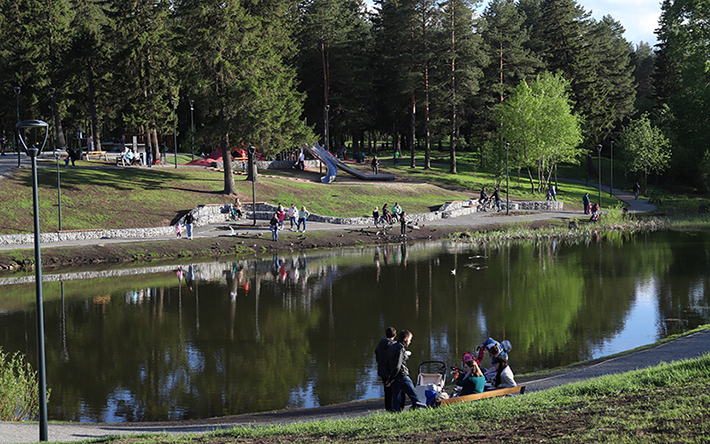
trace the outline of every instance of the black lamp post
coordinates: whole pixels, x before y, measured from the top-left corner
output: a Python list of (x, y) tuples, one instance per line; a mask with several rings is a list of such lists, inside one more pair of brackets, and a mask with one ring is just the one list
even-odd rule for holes
[[(17, 136), (27, 154), (31, 158), (33, 182), (34, 235), (35, 261), (35, 275), (37, 318), (38, 371), (39, 399), (39, 427), (40, 441), (48, 441), (46, 381), (45, 347), (44, 340), (44, 319), (43, 310), (41, 254), (40, 237), (38, 185), (37, 174), (37, 157), (44, 147), (48, 137), (48, 123), (37, 120), (29, 120), (16, 123)], [(44, 129), (44, 139), (39, 147), (35, 144), (28, 148), (24, 139), (24, 131), (35, 131), (34, 138), (36, 140), (37, 132)]]
[[(13, 88), (16, 95), (16, 102), (17, 120), (17, 124), (21, 123), (20, 122), (19, 105), (19, 95), (22, 89), (18, 86)], [(16, 147), (18, 159), (18, 169), (21, 165), (20, 150), (20, 142), (17, 138), (16, 141)]]
[(510, 143), (506, 142), (505, 144), (506, 156), (506, 215), (509, 215), (509, 149)]
[(191, 125), (191, 160), (194, 161), (194, 118), (193, 114), (194, 108), (194, 100), (189, 100), (190, 107)]
[(252, 192), (253, 202), (252, 206), (253, 218), (253, 225), (256, 226), (256, 214), (255, 191), (256, 174), (255, 157), (255, 153), (256, 149), (253, 145), (248, 147), (248, 155), (249, 159), (248, 160), (250, 168), (250, 173), (252, 185)]
[(610, 149), (611, 147), (610, 156), (611, 165), (610, 172), (610, 197), (613, 196), (613, 157), (614, 139), (610, 140)]
[(601, 194), (602, 171), (601, 168), (601, 157), (602, 145), (598, 143), (597, 147), (598, 153), (598, 181), (599, 203), (600, 208), (602, 204), (601, 199), (602, 199)]
[(177, 98), (173, 98), (172, 100), (173, 104), (174, 122), (174, 160), (176, 170), (177, 168), (177, 154), (178, 148), (176, 136), (177, 136), (177, 128), (176, 130), (177, 123), (176, 108), (178, 99)]

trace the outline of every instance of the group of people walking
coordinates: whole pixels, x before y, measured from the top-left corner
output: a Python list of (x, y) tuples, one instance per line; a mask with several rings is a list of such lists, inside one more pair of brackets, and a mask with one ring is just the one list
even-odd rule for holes
[(306, 221), (310, 214), (304, 205), (300, 210), (297, 209), (295, 204), (293, 204), (287, 209), (284, 208), (280, 202), (277, 209), (270, 221), (270, 228), (272, 232), (272, 241), (278, 241), (278, 232), (283, 229), (286, 215), (288, 215), (290, 226), (289, 230), (293, 232), (294, 224), (296, 227), (296, 232), (306, 232)]
[(382, 208), (382, 213), (380, 214), (379, 207), (375, 207), (372, 213), (375, 226), (379, 228), (379, 223), (392, 225), (396, 222), (399, 222), (401, 226), (401, 235), (406, 236), (406, 231), (407, 221), (406, 214), (398, 202), (396, 202), (390, 211), (389, 203), (385, 203)]
[[(375, 356), (378, 367), (378, 375), (382, 381), (384, 388), (385, 410), (392, 412), (398, 412), (403, 410), (406, 400), (406, 396), (410, 398), (412, 409), (427, 407), (426, 400), (420, 399), (409, 373), (407, 362), (412, 353), (407, 350), (413, 340), (413, 334), (407, 330), (403, 330), (398, 333), (394, 327), (388, 327), (385, 331), (385, 337), (380, 341), (375, 349)], [(470, 353), (464, 354), (463, 369), (455, 379), (458, 388), (455, 396), (464, 396), (470, 394), (481, 393), (485, 390), (514, 387), (518, 386), (508, 362), (508, 357), (507, 353), (510, 349), (510, 344), (507, 340), (501, 343), (489, 337), (478, 349), (478, 357)], [(480, 368), (481, 361), (486, 350), (489, 354), (491, 359), (491, 368), (485, 371)]]

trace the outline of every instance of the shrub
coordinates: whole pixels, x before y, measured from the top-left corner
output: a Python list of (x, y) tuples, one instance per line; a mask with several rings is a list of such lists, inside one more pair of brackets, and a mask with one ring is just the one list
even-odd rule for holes
[(10, 356), (0, 349), (0, 420), (9, 421), (36, 420), (39, 415), (39, 404), (37, 372), (33, 371), (29, 363), (25, 362), (24, 356), (17, 352)]

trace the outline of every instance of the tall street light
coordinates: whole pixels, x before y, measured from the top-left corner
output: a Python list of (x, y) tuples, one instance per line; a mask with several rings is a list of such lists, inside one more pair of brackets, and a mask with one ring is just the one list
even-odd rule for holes
[[(18, 86), (13, 88), (16, 95), (16, 102), (17, 118), (17, 122), (15, 123), (19, 124), (20, 120), (19, 105), (19, 95), (22, 89)], [(18, 158), (18, 169), (21, 165), (20, 150), (20, 143), (18, 139), (16, 137), (15, 144), (16, 142), (16, 147)]]
[[(58, 203), (58, 230), (62, 232), (62, 215), (61, 196), (60, 173), (59, 158), (59, 154), (56, 150), (56, 126), (52, 124), (52, 146), (55, 156), (57, 168), (57, 187), (58, 197), (57, 195)], [(52, 122), (56, 123), (55, 110), (54, 93), (56, 92), (56, 88), (50, 87), (49, 92), (51, 100), (52, 118)]]
[(610, 152), (611, 159), (610, 178), (610, 197), (613, 196), (613, 154), (614, 142), (613, 138), (610, 142), (611, 151)]
[(178, 99), (177, 98), (173, 98), (172, 100), (173, 104), (174, 122), (174, 155), (175, 153), (174, 160), (176, 170), (177, 168), (177, 154), (178, 148), (176, 136), (177, 136), (177, 128), (176, 130), (177, 123), (176, 108)]
[(191, 160), (194, 161), (194, 119), (193, 115), (194, 107), (194, 100), (189, 100), (190, 109), (191, 123)]
[[(44, 322), (42, 288), (42, 273), (39, 216), (39, 205), (37, 171), (37, 157), (44, 147), (48, 136), (48, 123), (37, 120), (28, 120), (16, 123), (16, 133), (27, 154), (31, 159), (33, 182), (34, 235), (35, 261), (35, 275), (37, 318), (38, 371), (39, 399), (39, 427), (40, 441), (48, 441), (46, 378), (45, 348), (44, 339)], [(35, 144), (28, 148), (24, 139), (25, 131), (34, 131), (34, 141), (37, 137), (37, 132), (44, 130), (44, 139), (39, 147)]]
[(601, 167), (601, 157), (602, 145), (598, 143), (597, 147), (598, 153), (598, 184), (599, 200), (599, 204), (600, 208), (602, 204), (601, 198), (602, 200), (601, 193), (602, 172)]
[(505, 144), (506, 156), (506, 215), (509, 215), (509, 149), (510, 143), (506, 142)]

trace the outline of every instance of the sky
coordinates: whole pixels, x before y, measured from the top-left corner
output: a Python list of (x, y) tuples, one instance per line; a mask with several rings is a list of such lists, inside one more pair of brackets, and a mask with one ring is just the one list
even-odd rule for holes
[[(582, 6), (585, 10), (592, 13), (592, 17), (599, 21), (604, 15), (611, 15), (615, 20), (620, 22), (626, 31), (624, 37), (630, 42), (637, 46), (641, 41), (648, 43), (652, 46), (658, 41), (654, 32), (658, 25), (661, 7), (661, 0), (577, 0), (577, 3)], [(488, 2), (484, 0), (483, 5), (480, 10), (484, 9)], [(372, 0), (366, 0), (368, 3), (372, 4)]]

